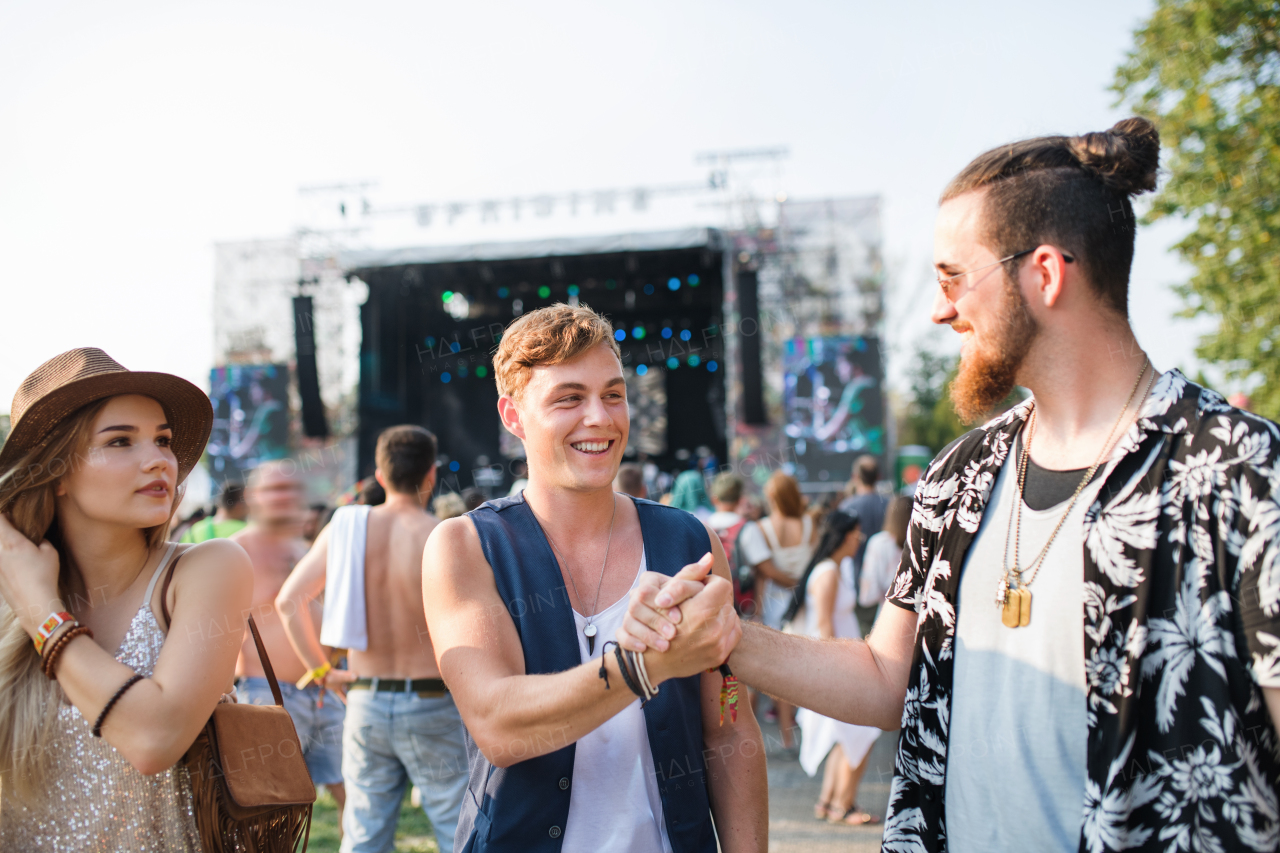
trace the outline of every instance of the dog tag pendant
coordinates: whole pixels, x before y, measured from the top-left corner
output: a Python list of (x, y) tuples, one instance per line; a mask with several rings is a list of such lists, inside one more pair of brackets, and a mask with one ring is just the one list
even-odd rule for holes
[(1015, 628), (1019, 627), (1020, 619), (1020, 609), (1021, 599), (1020, 590), (1010, 590), (1001, 609), (1001, 620), (1003, 625), (1010, 628)]
[(588, 641), (588, 648), (589, 656), (592, 656), (594, 652), (594, 643), (597, 632), (597, 627), (593, 624), (587, 624), (584, 628), (584, 634)]
[(1024, 586), (1016, 590), (1019, 600), (1019, 614), (1018, 627), (1025, 627), (1029, 625), (1031, 610), (1031, 602), (1032, 596), (1028, 587)]

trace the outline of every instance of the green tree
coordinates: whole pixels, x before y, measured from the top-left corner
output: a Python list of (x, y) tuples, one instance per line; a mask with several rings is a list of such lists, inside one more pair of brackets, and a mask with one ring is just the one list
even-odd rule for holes
[(924, 349), (917, 349), (913, 355), (908, 375), (910, 383), (910, 397), (907, 403), (905, 415), (899, 425), (897, 441), (899, 446), (922, 445), (936, 453), (967, 430), (957, 415), (949, 399), (948, 386), (955, 376), (959, 357), (938, 355)]
[(1158, 0), (1154, 14), (1135, 34), (1135, 47), (1117, 73), (1113, 87), (1122, 101), (1156, 123), (1165, 146), (1165, 166), (1169, 173), (1146, 218), (1150, 221), (1178, 215), (1194, 223), (1194, 230), (1174, 248), (1195, 270), (1193, 277), (1178, 289), (1185, 302), (1184, 316), (1210, 315), (1218, 318), (1217, 330), (1201, 339), (1196, 355), (1220, 365), (1229, 379), (1263, 381), (1252, 393), (1253, 409), (1271, 418), (1280, 418), (1280, 359), (1274, 351), (1280, 336), (1280, 115), (1280, 4), (1258, 0)]

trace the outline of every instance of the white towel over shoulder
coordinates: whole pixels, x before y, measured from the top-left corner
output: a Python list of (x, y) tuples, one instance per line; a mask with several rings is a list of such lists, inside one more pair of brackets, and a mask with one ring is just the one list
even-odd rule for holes
[(367, 651), (367, 623), (365, 589), (365, 560), (368, 518), (372, 507), (364, 505), (351, 505), (338, 508), (330, 519), (322, 629), (320, 639), (322, 644), (332, 647)]

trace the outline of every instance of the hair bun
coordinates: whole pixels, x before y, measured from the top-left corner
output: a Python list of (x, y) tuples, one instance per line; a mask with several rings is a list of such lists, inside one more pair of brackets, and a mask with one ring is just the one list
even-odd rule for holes
[(1154, 125), (1144, 118), (1134, 117), (1122, 120), (1106, 132), (1094, 132), (1071, 138), (1069, 145), (1082, 167), (1099, 178), (1109, 187), (1122, 193), (1133, 195), (1155, 189), (1159, 157), (1159, 135)]

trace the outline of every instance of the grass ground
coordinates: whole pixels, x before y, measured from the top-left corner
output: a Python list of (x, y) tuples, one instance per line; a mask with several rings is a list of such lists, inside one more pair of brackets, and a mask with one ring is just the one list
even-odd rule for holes
[[(407, 790), (402, 805), (396, 833), (395, 850), (399, 853), (438, 853), (438, 847), (429, 820), (421, 809), (411, 806)], [(317, 853), (337, 853), (339, 846), (338, 815), (335, 800), (326, 792), (322, 792), (314, 807), (310, 840), (308, 850)]]

